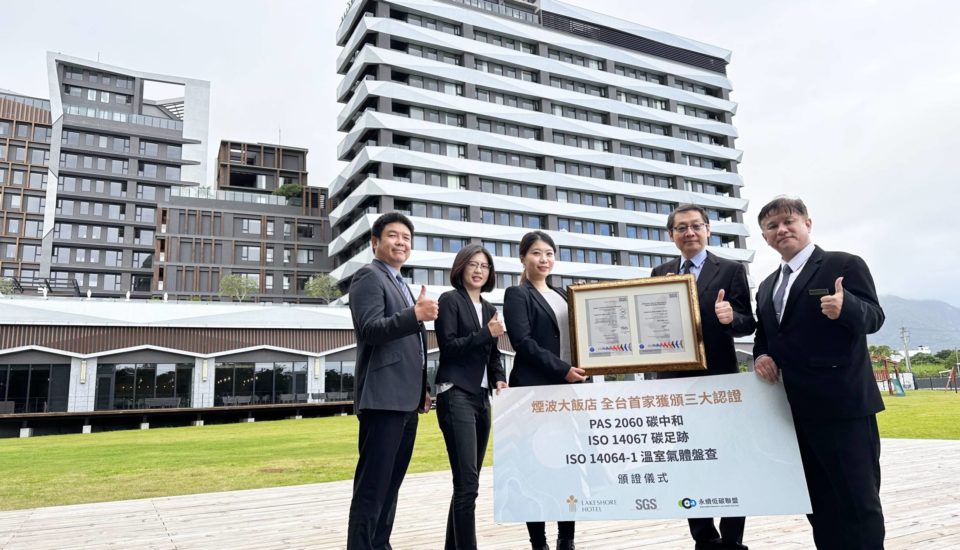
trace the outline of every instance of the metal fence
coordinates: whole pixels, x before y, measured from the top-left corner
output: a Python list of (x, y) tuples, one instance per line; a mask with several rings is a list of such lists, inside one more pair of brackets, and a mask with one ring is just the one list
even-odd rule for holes
[[(949, 377), (945, 376), (940, 377), (915, 377), (916, 389), (945, 389)], [(953, 390), (952, 386), (950, 390)]]

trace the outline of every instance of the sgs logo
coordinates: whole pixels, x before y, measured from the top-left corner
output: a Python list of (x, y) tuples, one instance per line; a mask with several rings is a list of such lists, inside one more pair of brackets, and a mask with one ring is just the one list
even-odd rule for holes
[(684, 498), (677, 502), (679, 506), (685, 509), (691, 509), (697, 506), (697, 500), (689, 498)]
[(636, 499), (635, 504), (636, 510), (657, 510), (657, 504), (656, 499)]

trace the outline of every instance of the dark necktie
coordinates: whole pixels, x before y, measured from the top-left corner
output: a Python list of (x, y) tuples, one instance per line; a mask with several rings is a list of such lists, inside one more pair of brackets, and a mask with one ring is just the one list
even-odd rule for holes
[(688, 259), (686, 260), (685, 260), (682, 266), (681, 273), (682, 274), (690, 274), (692, 268), (694, 264), (693, 264), (692, 260)]
[(403, 280), (402, 276), (398, 273), (395, 277), (399, 289), (404, 298), (404, 302), (408, 307), (413, 305), (411, 296), (410, 292), (408, 288)]
[(773, 297), (773, 301), (778, 322), (779, 323), (783, 313), (786, 290), (792, 270), (789, 265), (785, 264), (782, 269), (782, 274), (781, 281)]
[[(395, 279), (398, 285), (400, 291), (404, 298), (405, 304), (409, 307), (414, 305), (412, 294), (403, 280), (402, 276), (399, 273), (395, 275)], [(425, 354), (425, 344), (421, 333), (420, 342), (420, 357), (423, 358)], [(423, 331), (424, 327), (422, 322), (418, 323)]]

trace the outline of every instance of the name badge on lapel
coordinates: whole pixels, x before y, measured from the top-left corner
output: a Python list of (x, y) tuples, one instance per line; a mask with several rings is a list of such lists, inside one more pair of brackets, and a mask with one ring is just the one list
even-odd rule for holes
[(830, 294), (829, 289), (823, 288), (818, 289), (814, 288), (807, 291), (810, 296), (826, 296)]

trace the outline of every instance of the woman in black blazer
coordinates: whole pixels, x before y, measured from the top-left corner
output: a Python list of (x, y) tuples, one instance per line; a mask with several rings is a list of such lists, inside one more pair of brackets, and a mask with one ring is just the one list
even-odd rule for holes
[[(547, 279), (554, 266), (556, 247), (551, 237), (542, 231), (531, 231), (522, 238), (519, 249), (523, 272), (520, 284), (506, 289), (504, 300), (504, 314), (510, 341), (516, 353), (510, 379), (511, 386), (547, 385), (585, 381), (585, 370), (571, 366), (566, 297), (564, 290), (550, 286)], [(557, 550), (574, 550), (575, 522), (558, 522)], [(531, 545), (534, 550), (548, 550), (544, 522), (527, 522)]]
[(507, 386), (496, 340), (505, 332), (495, 307), (481, 297), (481, 292), (488, 292), (494, 288), (496, 275), (491, 254), (480, 245), (470, 244), (460, 250), (453, 263), (450, 280), (455, 289), (444, 293), (439, 299), (439, 315), (434, 325), (440, 352), (438, 372), (436, 376), (438, 421), (444, 437), (452, 471), (454, 489), (447, 521), (445, 550), (476, 549), (475, 502), (478, 495), (479, 477), (491, 427), (489, 395), (492, 388), (498, 391)]

